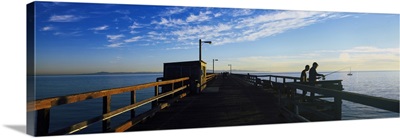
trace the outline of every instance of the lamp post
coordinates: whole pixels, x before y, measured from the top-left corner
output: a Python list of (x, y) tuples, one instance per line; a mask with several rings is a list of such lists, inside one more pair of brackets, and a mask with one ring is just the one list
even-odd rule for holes
[(201, 51), (202, 47), (202, 43), (206, 43), (210, 44), (213, 42), (211, 41), (202, 41), (200, 38), (199, 40), (199, 59), (200, 63), (202, 59), (201, 58), (201, 54), (202, 56)]
[(214, 61), (218, 61), (218, 59), (213, 59), (213, 74), (214, 72)]
[(232, 65), (230, 64), (227, 65), (230, 66), (230, 75), (232, 72)]
[(210, 44), (213, 42), (209, 41), (202, 41), (203, 40), (199, 39), (199, 76), (197, 84), (198, 82), (198, 92), (201, 92), (202, 82), (202, 75), (206, 75), (204, 74), (203, 73), (201, 65), (201, 60), (202, 62), (201, 55), (202, 55), (201, 52), (202, 47), (202, 43), (206, 43)]

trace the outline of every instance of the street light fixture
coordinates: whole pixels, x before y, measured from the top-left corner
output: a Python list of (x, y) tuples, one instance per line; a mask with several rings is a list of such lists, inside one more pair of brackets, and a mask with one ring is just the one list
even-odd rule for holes
[(198, 92), (201, 92), (202, 82), (202, 75), (206, 76), (205, 75), (207, 74), (203, 74), (203, 72), (201, 68), (202, 68), (201, 65), (202, 63), (201, 54), (202, 56), (201, 51), (202, 47), (202, 43), (206, 43), (210, 44), (213, 42), (209, 41), (202, 41), (200, 38), (199, 40), (199, 77), (197, 81), (198, 85), (197, 88), (198, 86)]
[(202, 43), (206, 43), (210, 44), (213, 42), (211, 41), (202, 41), (200, 38), (199, 40), (199, 59), (200, 63), (202, 59), (201, 58), (201, 48), (202, 50), (201, 46), (202, 48)]
[(218, 59), (213, 59), (213, 74), (214, 72), (214, 61), (218, 61)]
[(232, 65), (230, 64), (227, 65), (230, 66), (230, 74), (232, 74)]

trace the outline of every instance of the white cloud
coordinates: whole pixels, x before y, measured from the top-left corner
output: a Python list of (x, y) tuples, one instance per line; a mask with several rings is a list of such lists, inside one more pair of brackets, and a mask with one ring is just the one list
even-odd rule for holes
[(108, 45), (107, 46), (107, 47), (114, 48), (119, 47), (123, 44), (125, 43), (113, 43)]
[(204, 25), (202, 26), (192, 26), (186, 27), (180, 30), (174, 31), (171, 33), (178, 36), (178, 39), (185, 40), (182, 38), (191, 38), (188, 36), (193, 36), (193, 35), (197, 36), (207, 34), (207, 36), (220, 36), (220, 34), (221, 32), (230, 30), (232, 27), (231, 25), (223, 24), (219, 24), (215, 26)]
[(116, 12), (114, 13), (125, 14), (130, 14), (130, 11), (128, 10), (117, 10), (113, 12)]
[[(222, 19), (217, 22), (218, 25), (208, 25), (202, 24), (194, 26), (193, 24), (199, 24), (198, 22), (211, 19), (209, 15), (213, 13), (209, 11), (205, 12), (200, 12), (199, 15), (195, 15), (191, 14), (186, 20), (189, 25), (179, 26), (179, 29), (175, 29), (170, 32), (166, 33), (171, 37), (175, 38), (179, 41), (183, 42), (196, 40), (200, 38), (218, 40), (213, 44), (220, 45), (231, 43), (249, 41), (253, 41), (258, 39), (283, 33), (289, 30), (301, 28), (330, 18), (333, 13), (325, 12), (314, 12), (292, 11), (280, 11), (254, 15), (255, 16), (248, 16), (237, 19), (234, 18), (227, 20)], [(236, 10), (236, 15), (249, 15), (253, 14), (253, 10)], [(170, 20), (164, 18), (157, 24), (170, 24)]]
[(143, 25), (136, 22), (132, 22), (134, 23), (130, 26), (128, 27), (131, 29), (130, 33), (133, 34), (139, 32), (137, 31), (136, 30), (136, 29), (141, 28), (143, 28)]
[(103, 30), (107, 30), (109, 26), (108, 25), (104, 25), (102, 26), (101, 26), (89, 29), (90, 30), (100, 31)]
[(349, 49), (339, 50), (324, 50), (312, 52), (311, 53), (318, 53), (321, 55), (313, 57), (318, 60), (318, 61), (325, 64), (325, 70), (329, 70), (343, 66), (353, 66), (355, 70), (359, 69), (366, 70), (399, 70), (400, 56), (399, 54), (400, 48), (394, 48), (396, 47), (388, 48), (382, 48), (371, 46), (361, 46), (355, 47)]
[(129, 39), (124, 40), (124, 42), (129, 43), (130, 42), (134, 42), (138, 41), (142, 38), (144, 37), (138, 36), (135, 37), (133, 37)]
[(219, 25), (214, 27), (214, 28), (216, 32), (226, 31), (231, 29), (233, 27), (231, 25), (223, 24), (217, 24)]
[(232, 14), (233, 17), (243, 16), (250, 15), (255, 11), (248, 9), (240, 9), (238, 10), (234, 10)]
[[(122, 16), (124, 17), (119, 17), (124, 20), (133, 21), (133, 19), (127, 15)], [(117, 22), (118, 22), (118, 20), (114, 20)]]
[[(326, 15), (330, 13), (322, 12), (313, 12), (293, 11), (283, 11), (281, 12), (277, 12), (264, 14), (253, 17), (250, 17), (239, 20), (239, 24), (238, 28), (249, 27), (262, 24), (269, 23), (278, 23), (282, 21), (292, 20), (293, 21), (301, 19), (305, 20), (313, 17), (317, 17), (322, 14)], [(321, 19), (324, 19), (322, 16)]]
[(219, 13), (215, 13), (214, 16), (214, 17), (218, 17), (222, 16), (222, 13), (218, 12)]
[[(167, 38), (165, 34), (154, 32), (156, 31), (152, 31), (147, 33), (149, 35), (147, 37), (151, 39), (153, 39), (148, 41), (156, 40), (167, 40)], [(168, 41), (163, 42), (165, 43)]]
[(50, 31), (56, 29), (54, 27), (50, 26), (46, 26), (42, 28), (41, 27), (41, 31)]
[(168, 26), (168, 27), (180, 25), (186, 25), (187, 23), (181, 19), (174, 19), (168, 18), (170, 19), (162, 18), (161, 17), (161, 21), (157, 22), (158, 21), (152, 21), (151, 24), (155, 24), (160, 25)]
[(339, 58), (340, 60), (345, 62), (350, 60), (351, 58), (349, 53), (341, 53), (339, 56)]
[(209, 15), (208, 17), (208, 14), (212, 14), (211, 11), (207, 11), (205, 12), (200, 12), (199, 15), (196, 15), (192, 14), (188, 17), (187, 17), (186, 21), (189, 22), (201, 22), (206, 21), (212, 19)]
[(378, 53), (395, 54), (399, 54), (400, 48), (382, 48), (371, 46), (358, 46), (350, 49), (340, 50), (323, 50), (317, 51), (315, 52), (322, 53), (351, 53), (355, 54), (370, 53)]
[(360, 47), (356, 47), (351, 49), (345, 50), (341, 51), (343, 52), (354, 53), (399, 53), (400, 48), (380, 48), (369, 46), (362, 46)]
[(142, 28), (139, 23), (135, 22), (132, 22), (134, 23), (130, 26), (128, 27), (131, 29)]
[[(238, 68), (246, 69), (246, 67), (250, 66), (254, 69), (274, 71), (294, 71), (298, 70), (300, 71), (305, 64), (310, 64), (316, 60), (321, 65), (320, 70), (323, 71), (330, 71), (347, 66), (352, 66), (352, 69), (357, 70), (398, 70), (400, 63), (399, 48), (389, 48), (367, 47), (354, 47), (354, 48), (343, 50), (325, 50), (325, 53), (320, 53), (322, 51), (317, 51), (305, 54), (291, 55), (269, 56), (260, 56), (240, 57), (235, 59), (235, 61), (239, 61), (236, 66)], [(268, 66), (258, 65), (258, 63), (269, 63)], [(319, 54), (314, 54), (318, 52)]]
[(114, 57), (111, 61), (108, 62), (115, 64), (113, 63), (118, 63), (124, 58), (120, 56), (118, 56)]
[(69, 15), (54, 15), (50, 17), (49, 20), (51, 22), (74, 22), (78, 21), (82, 19), (83, 19), (85, 18), (81, 16)]
[(106, 36), (109, 42), (113, 42), (118, 40), (123, 37), (126, 37), (122, 34), (118, 34), (120, 35), (108, 35)]
[(72, 32), (57, 32), (53, 33), (53, 35), (60, 36), (80, 36), (84, 35), (80, 32), (82, 31), (74, 31)]
[[(146, 26), (151, 27), (157, 30), (157, 32), (151, 31), (141, 37), (146, 37), (146, 41), (152, 41), (160, 43), (167, 43), (167, 40), (189, 45), (199, 39), (213, 40), (213, 45), (221, 45), (240, 42), (253, 41), (270, 36), (272, 36), (283, 33), (290, 30), (305, 27), (328, 19), (345, 17), (343, 16), (335, 16), (337, 13), (323, 12), (288, 11), (278, 11), (254, 14), (254, 10), (248, 10), (234, 10), (223, 12), (218, 12), (214, 13), (209, 10), (207, 11), (201, 11), (196, 14), (191, 14), (188, 16), (181, 18), (161, 17), (150, 22), (150, 24), (140, 24), (136, 22), (129, 26), (130, 32), (131, 34), (135, 33), (139, 33), (138, 28), (146, 28), (139, 31), (144, 34), (147, 28)], [(168, 14), (178, 14), (186, 10), (177, 8), (175, 9), (168, 9)], [(129, 42), (135, 42), (139, 40), (138, 38), (134, 39), (133, 38), (122, 41)], [(232, 18), (232, 16), (224, 16), (229, 14), (236, 16), (241, 18)], [(217, 16), (219, 20), (210, 20)], [(110, 38), (110, 42), (114, 39)]]
[(167, 11), (162, 12), (160, 15), (161, 16), (170, 16), (175, 14), (179, 14), (185, 11), (187, 8), (174, 7), (172, 8), (168, 8)]
[(160, 34), (154, 31), (150, 31), (152, 32), (148, 32), (148, 35), (158, 35)]
[(377, 62), (386, 63), (399, 64), (400, 60), (400, 56), (399, 54), (400, 48), (381, 48), (370, 46), (363, 46), (361, 47), (355, 47), (351, 49), (343, 50), (336, 51), (336, 53), (339, 53), (339, 58), (342, 62), (343, 61), (360, 64), (364, 64), (366, 65), (370, 64), (374, 64)]
[(184, 47), (178, 46), (176, 47), (166, 48), (166, 50), (185, 50), (195, 48), (197, 47)]

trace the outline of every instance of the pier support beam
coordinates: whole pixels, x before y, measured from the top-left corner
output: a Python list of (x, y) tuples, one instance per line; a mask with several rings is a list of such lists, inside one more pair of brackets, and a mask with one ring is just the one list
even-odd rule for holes
[(334, 100), (334, 113), (335, 111), (334, 116), (334, 118), (337, 120), (341, 120), (342, 118), (342, 99), (338, 97), (335, 97)]
[[(103, 114), (109, 113), (111, 110), (111, 106), (110, 108), (111, 102), (111, 96), (109, 95), (104, 97), (103, 98)], [(110, 128), (111, 120), (109, 119), (105, 120), (102, 123), (102, 128), (103, 132), (107, 132)]]
[[(158, 85), (154, 87), (155, 91), (154, 89), (154, 96), (158, 96), (159, 92), (159, 86)], [(152, 102), (152, 108), (157, 108), (158, 104), (158, 100), (156, 100)]]
[(36, 136), (44, 136), (48, 135), (49, 128), (50, 114), (50, 108), (45, 108), (47, 109), (42, 109), (37, 111), (37, 115), (36, 130)]
[[(131, 91), (131, 104), (135, 104), (136, 102), (136, 98), (137, 100), (136, 95), (136, 91)], [(135, 117), (135, 109), (132, 109), (131, 112), (131, 119)]]

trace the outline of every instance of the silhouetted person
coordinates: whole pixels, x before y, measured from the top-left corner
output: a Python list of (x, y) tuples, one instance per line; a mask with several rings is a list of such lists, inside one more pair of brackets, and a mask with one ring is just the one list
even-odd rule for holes
[[(304, 83), (308, 82), (307, 79), (307, 71), (310, 70), (310, 66), (308, 65), (305, 66), (303, 71), (301, 71), (300, 80), (300, 82)], [(307, 92), (308, 91), (303, 91), (303, 96), (306, 96)]]
[(227, 72), (223, 72), (223, 79), (226, 79), (227, 77), (228, 72), (227, 74)]
[(316, 79), (317, 81), (317, 76), (319, 76), (326, 77), (322, 74), (318, 74), (316, 70), (318, 66), (318, 65), (315, 61), (309, 71), (309, 81), (311, 85), (315, 85)]
[[(307, 77), (307, 76), (306, 72), (309, 71), (310, 67), (309, 65), (306, 65), (304, 70), (301, 72), (300, 81), (300, 82), (304, 83), (308, 82)], [(303, 91), (302, 95), (305, 96), (307, 93), (307, 91)]]
[(300, 81), (301, 82), (307, 82), (307, 76), (306, 72), (309, 71), (310, 68), (309, 65), (306, 65), (304, 70), (301, 72)]

